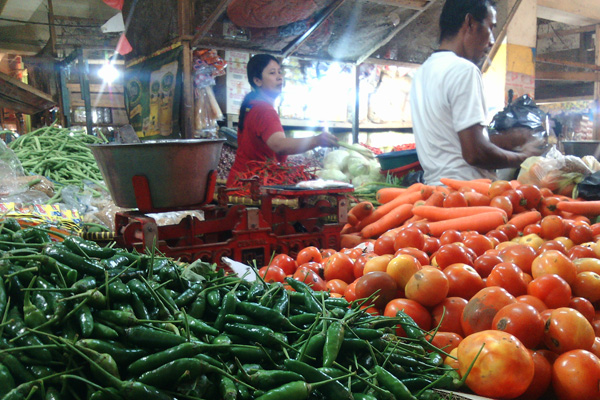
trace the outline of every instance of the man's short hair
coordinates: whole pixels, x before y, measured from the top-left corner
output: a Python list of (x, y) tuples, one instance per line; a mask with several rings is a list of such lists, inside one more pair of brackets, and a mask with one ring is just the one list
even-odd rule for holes
[(488, 6), (495, 6), (495, 0), (446, 0), (441, 13), (439, 22), (440, 30), (440, 41), (454, 37), (459, 31), (465, 20), (466, 14), (471, 14), (477, 22), (482, 22), (487, 17), (488, 11)]

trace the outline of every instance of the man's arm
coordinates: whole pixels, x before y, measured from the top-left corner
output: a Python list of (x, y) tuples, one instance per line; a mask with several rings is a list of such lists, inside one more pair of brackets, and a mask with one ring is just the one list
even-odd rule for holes
[(484, 126), (480, 125), (474, 125), (457, 133), (461, 144), (462, 156), (469, 165), (485, 169), (494, 169), (516, 167), (520, 165), (525, 159), (531, 156), (540, 155), (544, 149), (541, 148), (543, 140), (528, 141), (519, 152), (515, 151), (504, 150), (488, 140), (483, 133)]

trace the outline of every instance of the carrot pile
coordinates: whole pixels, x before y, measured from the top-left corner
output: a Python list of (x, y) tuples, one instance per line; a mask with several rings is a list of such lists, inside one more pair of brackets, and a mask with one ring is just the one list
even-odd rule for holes
[[(512, 196), (522, 196), (516, 198), (516, 203), (507, 208), (496, 207), (497, 202), (492, 200), (494, 196), (505, 196), (509, 193), (498, 193), (491, 181), (486, 179), (467, 181), (443, 178), (441, 182), (446, 186), (432, 186), (416, 183), (407, 188), (381, 188), (376, 195), (376, 200), (381, 204), (378, 208), (365, 201), (356, 204), (349, 212), (348, 222), (342, 229), (342, 247), (350, 247), (366, 240), (373, 240), (384, 234), (393, 234), (407, 225), (418, 224), (425, 226), (431, 236), (439, 237), (447, 230), (474, 231), (485, 234), (506, 223), (512, 224), (521, 232), (529, 226), (538, 224), (545, 215), (555, 214), (567, 219), (580, 219), (587, 220), (600, 215), (600, 201), (585, 201), (554, 194), (543, 189), (539, 189), (541, 197), (532, 200), (536, 203), (526, 206), (528, 199), (519, 189), (529, 185), (522, 185), (517, 181), (505, 182), (507, 191), (513, 191)], [(547, 204), (554, 204), (549, 209)]]

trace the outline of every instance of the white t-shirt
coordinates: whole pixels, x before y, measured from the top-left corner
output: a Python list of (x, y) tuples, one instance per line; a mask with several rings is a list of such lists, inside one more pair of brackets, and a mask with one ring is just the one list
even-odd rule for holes
[(458, 132), (471, 126), (479, 124), (484, 125), (486, 121), (486, 109), (481, 72), (476, 65), (450, 51), (441, 51), (431, 55), (417, 71), (414, 77), (410, 94), (413, 127), (418, 157), (424, 172), (424, 179), (427, 184), (440, 185), (440, 178), (444, 177), (465, 180), (493, 177), (493, 172), (471, 166), (463, 159)]

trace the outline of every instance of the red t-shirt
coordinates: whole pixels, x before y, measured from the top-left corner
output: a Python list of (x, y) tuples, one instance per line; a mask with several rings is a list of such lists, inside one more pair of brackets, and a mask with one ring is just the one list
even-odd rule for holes
[(242, 132), (238, 131), (238, 148), (236, 152), (236, 156), (227, 180), (227, 186), (230, 187), (234, 186), (235, 177), (241, 172), (247, 172), (248, 161), (265, 161), (269, 159), (285, 162), (288, 156), (283, 155), (279, 156), (267, 146), (266, 141), (275, 133), (284, 131), (279, 117), (273, 106), (267, 102), (259, 100), (250, 101), (250, 110), (246, 112), (244, 123), (244, 128)]

